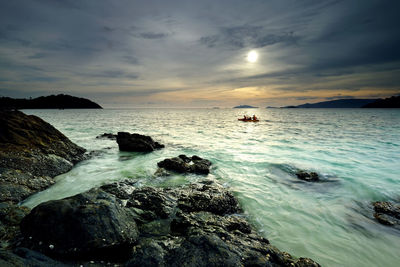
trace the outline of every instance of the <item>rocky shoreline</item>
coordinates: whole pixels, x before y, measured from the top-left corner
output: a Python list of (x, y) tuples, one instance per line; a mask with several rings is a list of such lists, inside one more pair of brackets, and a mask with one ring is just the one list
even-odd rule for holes
[[(134, 182), (127, 180), (102, 186), (68, 198), (45, 202), (30, 210), (16, 204), (30, 195), (46, 188), (53, 184), (52, 177), (68, 171), (78, 162), (85, 159), (85, 150), (72, 142), (49, 124), (34, 116), (28, 116), (20, 112), (2, 112), (0, 122), (1, 129), (0, 142), (1, 153), (0, 168), (1, 173), (0, 188), (0, 243), (0, 266), (77, 266), (81, 265), (102, 266), (112, 265), (123, 266), (301, 266), (320, 266), (309, 258), (296, 258), (272, 246), (267, 239), (260, 236), (247, 221), (240, 208), (238, 200), (228, 189), (205, 177), (202, 182), (173, 188), (137, 187)], [(176, 158), (169, 159), (158, 165), (171, 171), (193, 172), (199, 174), (208, 174), (211, 163), (196, 156), (189, 157), (182, 155)], [(152, 139), (140, 137), (156, 149), (163, 148), (160, 144), (154, 145)], [(151, 151), (147, 148), (135, 144), (140, 150)], [(132, 137), (124, 133), (123, 137)]]

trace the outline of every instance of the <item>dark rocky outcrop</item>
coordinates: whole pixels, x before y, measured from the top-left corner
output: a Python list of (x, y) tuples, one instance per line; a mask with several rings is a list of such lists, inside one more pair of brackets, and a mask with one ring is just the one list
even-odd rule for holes
[(129, 256), (131, 246), (136, 240), (138, 236), (134, 213), (128, 209), (122, 207), (122, 203), (116, 197), (101, 190), (94, 189), (85, 193), (60, 200), (46, 202), (41, 204), (33, 209), (21, 222), (21, 231), (25, 238), (24, 244), (25, 246), (48, 255), (64, 258), (87, 258), (92, 257), (109, 259), (112, 258), (120, 260), (124, 257)]
[(170, 171), (181, 173), (188, 173), (205, 174), (209, 174), (210, 170), (211, 163), (208, 159), (203, 159), (195, 155), (191, 157), (187, 157), (186, 155), (180, 155), (176, 157), (171, 158), (158, 162), (158, 167)]
[(37, 117), (32, 115), (27, 115), (18, 111), (0, 111), (0, 202), (7, 201), (15, 203), (19, 202), (35, 192), (45, 189), (54, 183), (52, 177), (59, 175), (68, 171), (72, 168), (74, 164), (84, 159), (85, 149), (74, 144), (65, 136), (48, 123)]
[(163, 147), (165, 146), (155, 141), (149, 136), (142, 135), (135, 133), (131, 134), (126, 132), (118, 132), (117, 137), (117, 142), (121, 151), (138, 152), (151, 152), (157, 149), (165, 148)]
[(302, 170), (298, 170), (296, 173), (297, 178), (298, 178), (305, 181), (310, 182), (316, 182), (320, 180), (319, 177), (318, 173), (314, 172), (307, 172)]
[(224, 187), (208, 180), (201, 183), (172, 188), (160, 188), (148, 187), (136, 188), (133, 183), (128, 180), (106, 185), (66, 199), (46, 202), (36, 207), (22, 222), (21, 227), (24, 238), (22, 245), (51, 257), (55, 257), (62, 262), (72, 262), (89, 257), (95, 261), (102, 259), (131, 266), (320, 266), (313, 261), (305, 258), (296, 259), (272, 246), (268, 240), (258, 235), (243, 216), (237, 199)]
[(379, 223), (390, 226), (393, 226), (400, 229), (400, 204), (386, 201), (379, 201), (373, 203), (374, 211), (375, 211), (374, 216), (377, 220)]
[(98, 139), (105, 139), (116, 140), (117, 136), (117, 135), (110, 133), (104, 133), (98, 136), (95, 137)]
[(0, 97), (0, 107), (3, 109), (102, 109), (102, 107), (96, 103), (88, 99), (76, 97), (68, 95), (62, 94), (57, 95), (43, 96), (37, 98), (31, 99), (15, 99), (7, 97)]

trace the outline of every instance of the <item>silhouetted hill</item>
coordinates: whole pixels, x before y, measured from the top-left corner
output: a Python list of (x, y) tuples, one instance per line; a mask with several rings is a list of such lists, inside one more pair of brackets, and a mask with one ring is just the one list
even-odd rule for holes
[(259, 108), (257, 107), (256, 107), (248, 105), (240, 105), (238, 106), (233, 107), (236, 108)]
[(372, 103), (367, 104), (362, 107), (363, 108), (400, 108), (400, 96), (392, 96), (392, 97), (384, 99), (380, 99)]
[(15, 99), (8, 97), (0, 97), (0, 108), (3, 109), (102, 109), (102, 107), (96, 103), (88, 99), (75, 97), (68, 95), (61, 94), (57, 95), (44, 96), (32, 99)]
[(360, 108), (370, 103), (377, 101), (379, 99), (339, 99), (337, 100), (327, 101), (315, 103), (312, 104), (308, 103), (296, 106), (287, 106), (283, 108)]

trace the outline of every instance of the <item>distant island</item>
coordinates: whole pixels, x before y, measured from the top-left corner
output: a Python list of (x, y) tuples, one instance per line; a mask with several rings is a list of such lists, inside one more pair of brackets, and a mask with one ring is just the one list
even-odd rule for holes
[(384, 99), (380, 99), (372, 103), (367, 104), (361, 108), (400, 108), (400, 96), (392, 96), (392, 97)]
[(8, 97), (0, 97), (0, 108), (3, 109), (103, 109), (100, 105), (88, 99), (76, 97), (68, 95), (62, 94), (57, 95), (43, 96), (37, 98), (31, 99), (16, 99)]
[(368, 104), (372, 103), (380, 99), (337, 99), (339, 100), (325, 101), (311, 104), (309, 103), (304, 104), (295, 106), (288, 106), (282, 108), (359, 108), (363, 107)]
[(256, 107), (248, 105), (240, 105), (238, 106), (233, 107), (236, 108), (259, 108), (257, 107)]

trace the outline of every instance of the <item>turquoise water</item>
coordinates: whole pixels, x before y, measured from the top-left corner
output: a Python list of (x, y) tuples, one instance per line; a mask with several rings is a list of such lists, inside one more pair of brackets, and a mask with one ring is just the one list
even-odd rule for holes
[[(71, 171), (56, 178), (57, 183), (52, 187), (31, 197), (24, 204), (32, 207), (44, 201), (66, 197), (105, 183), (128, 177), (138, 181), (138, 185), (170, 186), (201, 180), (203, 176), (191, 175), (176, 175), (168, 177), (155, 177), (157, 162), (165, 158), (183, 154), (200, 156), (212, 160), (213, 166), (209, 176), (232, 188), (250, 219), (259, 231), (280, 249), (298, 256), (310, 257), (325, 266), (398, 266), (400, 259), (400, 232), (374, 222), (370, 201), (400, 199), (400, 110), (326, 109), (148, 109), (107, 110), (24, 110), (29, 114), (35, 114), (53, 125), (73, 141), (89, 150), (102, 150), (102, 154), (79, 164)], [(115, 141), (94, 138), (102, 133), (120, 131), (135, 132), (152, 136), (155, 140), (165, 144), (167, 148), (147, 154), (119, 152)], [(297, 168), (319, 172), (324, 182), (308, 183), (297, 180), (294, 175)], [(260, 119), (260, 123), (240, 122), (236, 119), (246, 113), (251, 116), (255, 112)]]

